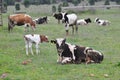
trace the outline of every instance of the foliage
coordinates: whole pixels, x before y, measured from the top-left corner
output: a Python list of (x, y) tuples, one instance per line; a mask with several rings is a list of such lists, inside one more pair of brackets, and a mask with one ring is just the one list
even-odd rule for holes
[(116, 4), (120, 5), (120, 0), (116, 0)]
[(68, 2), (66, 1), (64, 1), (62, 6), (65, 7), (69, 6)]
[(104, 6), (105, 5), (110, 5), (110, 1), (109, 0), (105, 0)]
[(20, 4), (18, 2), (16, 5), (15, 3), (15, 8), (16, 10), (20, 10)]
[(92, 5), (96, 4), (95, 3), (95, 0), (89, 0), (89, 4)]
[(4, 0), (5, 3), (6, 1), (7, 5), (14, 5), (15, 4), (15, 0)]
[(76, 6), (80, 3), (79, 2), (78, 0), (72, 0), (72, 4), (73, 2), (74, 6)]
[(61, 6), (63, 5), (59, 4), (58, 7), (58, 12), (61, 12), (62, 10)]
[(27, 8), (31, 5), (30, 4), (29, 0), (24, 0), (24, 2), (23, 3), (26, 8)]
[(56, 12), (56, 6), (54, 4), (52, 7), (52, 11), (53, 13)]

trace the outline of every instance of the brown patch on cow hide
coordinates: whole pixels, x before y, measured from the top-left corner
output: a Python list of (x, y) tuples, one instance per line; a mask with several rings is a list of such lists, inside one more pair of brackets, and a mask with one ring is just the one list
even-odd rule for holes
[(49, 42), (47, 37), (44, 35), (40, 35), (41, 44), (43, 42)]

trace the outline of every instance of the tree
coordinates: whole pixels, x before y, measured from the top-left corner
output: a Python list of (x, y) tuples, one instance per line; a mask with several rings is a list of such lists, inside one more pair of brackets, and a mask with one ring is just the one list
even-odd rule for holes
[(120, 0), (116, 0), (116, 4), (120, 5)]
[(62, 4), (58, 5), (58, 12), (61, 12), (62, 10), (61, 5)]
[(53, 5), (52, 8), (52, 12), (55, 13), (56, 11), (56, 6)]
[(95, 0), (89, 0), (89, 4), (92, 5), (96, 4), (95, 3)]
[(110, 1), (108, 0), (106, 0), (104, 4), (105, 5), (110, 5)]
[(68, 2), (66, 1), (64, 1), (62, 6), (65, 7), (69, 6)]
[(79, 4), (78, 0), (72, 0), (72, 3), (75, 5), (73, 6), (77, 6)]
[(16, 10), (20, 10), (20, 4), (18, 2), (16, 5), (15, 3), (15, 8)]
[(23, 3), (26, 8), (27, 8), (31, 5), (30, 4), (29, 0), (24, 0), (24, 2)]

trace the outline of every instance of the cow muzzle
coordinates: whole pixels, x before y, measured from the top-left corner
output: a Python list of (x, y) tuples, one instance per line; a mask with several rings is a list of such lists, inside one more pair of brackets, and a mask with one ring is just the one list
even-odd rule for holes
[(58, 49), (58, 51), (57, 49), (58, 53), (62, 53), (63, 51), (63, 49)]

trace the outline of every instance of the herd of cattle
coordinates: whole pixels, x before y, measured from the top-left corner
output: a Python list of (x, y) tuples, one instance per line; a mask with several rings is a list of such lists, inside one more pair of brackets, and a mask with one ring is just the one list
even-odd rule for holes
[[(101, 61), (102, 61), (104, 57), (102, 53), (92, 48), (88, 47), (87, 47), (76, 45), (71, 44), (66, 42), (66, 38), (58, 38), (54, 40), (51, 40), (50, 42), (55, 44), (56, 46), (56, 47), (58, 54), (58, 58), (57, 62), (60, 63), (64, 64), (69, 63), (76, 63), (74, 64), (84, 63), (88, 64), (89, 63), (101, 63)], [(38, 18), (34, 20), (33, 21), (32, 17), (26, 14), (15, 14), (8, 16), (8, 31), (11, 31), (15, 25), (20, 26), (25, 25), (25, 31), (28, 29), (26, 28), (31, 26), (32, 30), (35, 30), (36, 26), (36, 24), (40, 24), (47, 23), (48, 19), (46, 15), (46, 17)], [(68, 32), (70, 25), (72, 28), (72, 33), (74, 33), (74, 27), (77, 33), (78, 31), (78, 25), (87, 25), (87, 24), (92, 22), (90, 18), (84, 19), (78, 19), (77, 15), (73, 13), (74, 14), (62, 13), (55, 14), (57, 13), (53, 14), (53, 18), (54, 16), (58, 21), (59, 24), (61, 20), (65, 25), (66, 35), (70, 34), (69, 33), (69, 30)], [(32, 55), (34, 55), (33, 52), (32, 48), (32, 44), (34, 43), (36, 48), (36, 54), (40, 53), (39, 48), (39, 44), (43, 42), (49, 42), (48, 37), (46, 35), (32, 34), (26, 34), (28, 35), (24, 35), (25, 44), (26, 50), (26, 55), (30, 54), (29, 53), (29, 48)], [(99, 25), (101, 26), (105, 26), (110, 24), (111, 23), (107, 20), (102, 20), (98, 18), (97, 18), (93, 21), (95, 22)]]

